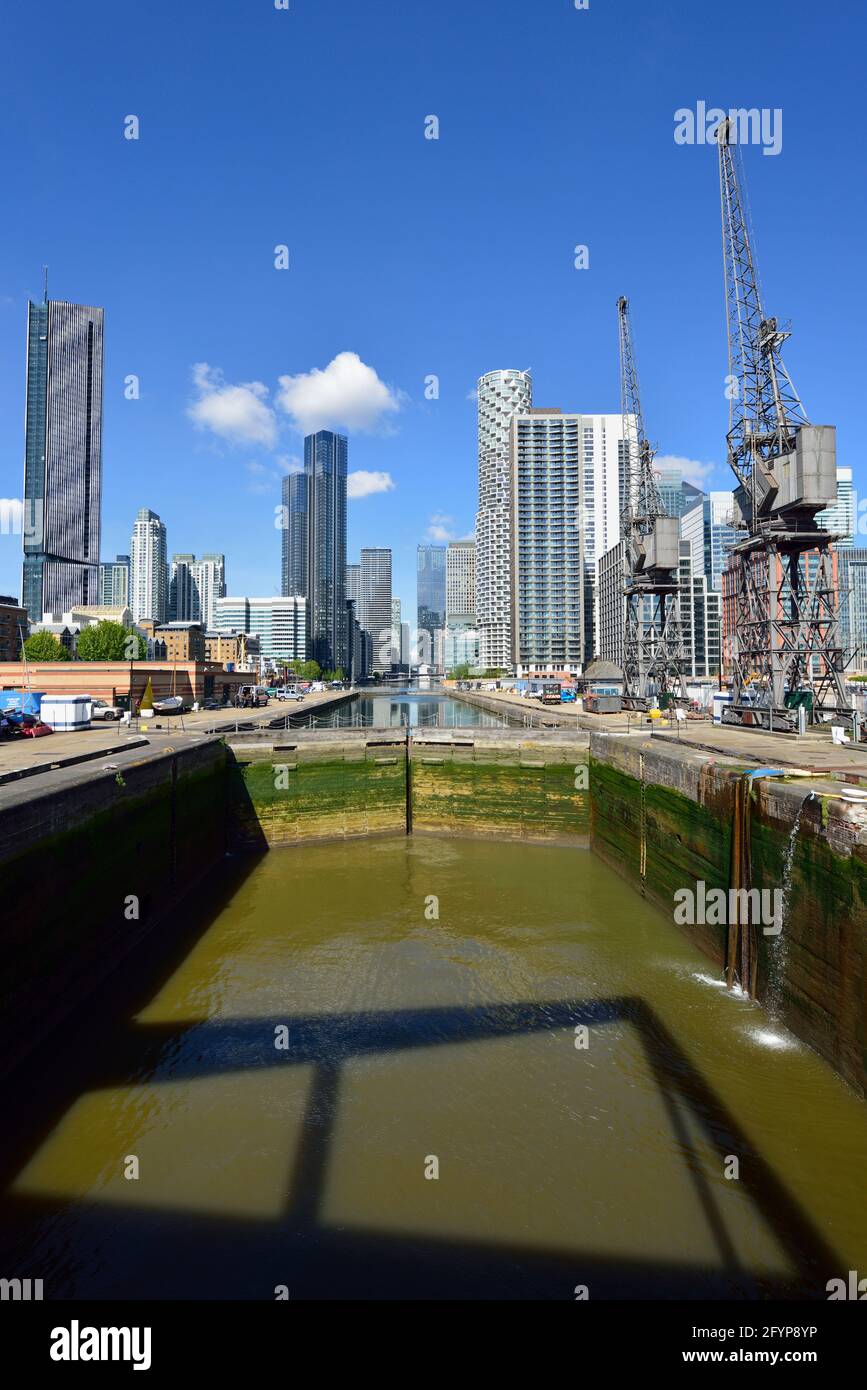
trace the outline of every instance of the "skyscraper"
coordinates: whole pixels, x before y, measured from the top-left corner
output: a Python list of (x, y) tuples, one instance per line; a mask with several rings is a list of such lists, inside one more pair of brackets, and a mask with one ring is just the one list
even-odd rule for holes
[(118, 554), (114, 561), (101, 562), (99, 569), (99, 605), (115, 607), (128, 607), (130, 602), (130, 556)]
[(44, 612), (62, 612), (98, 602), (101, 498), (101, 446), (103, 379), (103, 309), (48, 300), (28, 305), (25, 435), (23, 603), (32, 622), (41, 620)]
[(433, 659), (437, 632), (444, 631), (446, 614), (446, 545), (420, 544), (417, 548), (417, 644), (420, 661), (430, 663)]
[(361, 597), (361, 565), (356, 563), (346, 565), (346, 598), (356, 604), (356, 616), (359, 617)]
[(476, 557), (475, 542), (471, 540), (461, 540), (448, 543), (446, 557), (446, 594), (445, 609), (447, 625), (454, 618), (472, 618), (475, 622), (476, 606)]
[(307, 595), (307, 579), (308, 477), (306, 471), (289, 474), (282, 480), (282, 505), (283, 509), (281, 591), (284, 596)]
[(167, 551), (166, 528), (158, 515), (147, 508), (143, 508), (137, 513), (131, 543), (131, 586), (130, 605), (135, 623), (146, 618), (162, 624), (167, 619)]
[(346, 599), (347, 439), (330, 431), (322, 430), (305, 438), (305, 461), (307, 512), (307, 605), (311, 656), (324, 669), (346, 669), (349, 664)]
[(201, 622), (206, 630), (213, 629), (215, 617), (215, 604), (217, 599), (225, 595), (225, 555), (217, 553), (207, 553), (198, 562), (194, 554), (175, 554), (172, 559), (169, 587), (168, 608), (170, 619), (176, 621)]
[(387, 672), (392, 662), (397, 659), (393, 650), (392, 617), (392, 550), (384, 547), (362, 547), (360, 554), (360, 604), (359, 619), (361, 627), (370, 634), (373, 644), (373, 667), (375, 671)]
[(853, 549), (856, 526), (854, 489), (852, 467), (837, 465), (837, 496), (836, 501), (832, 506), (817, 513), (816, 520), (818, 524), (828, 531), (839, 536), (837, 544), (838, 550)]
[(511, 663), (510, 488), (509, 434), (512, 417), (526, 412), (532, 404), (532, 380), (529, 371), (502, 370), (485, 374), (478, 381), (478, 506), (476, 522), (476, 548), (477, 618), (480, 635), (482, 665), (507, 668)]
[(177, 553), (172, 556), (170, 572), (167, 607), (169, 621), (198, 621), (200, 616), (196, 611), (198, 605), (193, 582), (192, 572), (195, 561), (195, 555), (191, 553)]
[(582, 473), (584, 417), (555, 410), (534, 410), (513, 417), (511, 426), (512, 574), (512, 604), (513, 646), (510, 660), (522, 675), (531, 669), (580, 672), (584, 657), (585, 627), (584, 620), (585, 578), (582, 547), (584, 502)]
[(723, 567), (730, 549), (740, 537), (731, 520), (734, 503), (732, 492), (714, 491), (707, 494), (701, 494), (696, 502), (682, 513), (680, 530), (681, 538), (690, 544), (693, 575), (705, 573), (713, 590), (721, 591)]
[(626, 463), (628, 447), (623, 430), (623, 416), (618, 413), (581, 415), (583, 465), (583, 509), (580, 520), (582, 531), (585, 582), (584, 603), (584, 660), (587, 664), (598, 651), (599, 615), (598, 611), (597, 578), (601, 558), (620, 538), (621, 514), (625, 498)]

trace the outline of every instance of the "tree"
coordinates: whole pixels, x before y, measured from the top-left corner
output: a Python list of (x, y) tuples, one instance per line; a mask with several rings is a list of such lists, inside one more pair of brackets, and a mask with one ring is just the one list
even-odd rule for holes
[(141, 635), (125, 628), (118, 622), (105, 620), (82, 630), (78, 638), (77, 653), (79, 659), (90, 662), (144, 660), (147, 655), (147, 643)]
[(146, 687), (139, 706), (139, 710), (153, 710), (154, 698), (151, 677), (148, 676)]
[(55, 634), (45, 630), (35, 632), (25, 640), (23, 647), (24, 653), (29, 660), (43, 662), (70, 661), (70, 653)]
[(469, 678), (470, 672), (470, 667), (466, 662), (455, 666), (450, 673), (451, 677), (456, 680), (465, 680)]
[(321, 675), (321, 669), (319, 664), (315, 660), (305, 661), (296, 659), (291, 662), (291, 667), (297, 678), (308, 680), (318, 680)]

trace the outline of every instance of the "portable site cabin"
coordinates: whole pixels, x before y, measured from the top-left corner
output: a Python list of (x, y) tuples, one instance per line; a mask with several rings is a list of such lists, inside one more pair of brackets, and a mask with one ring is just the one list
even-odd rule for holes
[(40, 713), (42, 720), (56, 732), (66, 732), (82, 730), (90, 727), (90, 719), (92, 699), (90, 695), (65, 694), (61, 695), (46, 695), (42, 697)]

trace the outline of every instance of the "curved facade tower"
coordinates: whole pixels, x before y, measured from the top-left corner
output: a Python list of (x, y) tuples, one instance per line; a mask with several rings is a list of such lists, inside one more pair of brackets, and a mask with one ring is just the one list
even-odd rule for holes
[(509, 668), (513, 663), (511, 609), (510, 464), (510, 428), (513, 417), (527, 413), (532, 408), (532, 379), (529, 372), (501, 369), (482, 376), (478, 382), (478, 506), (476, 522), (476, 558), (477, 620), (480, 642), (480, 661), (483, 666)]

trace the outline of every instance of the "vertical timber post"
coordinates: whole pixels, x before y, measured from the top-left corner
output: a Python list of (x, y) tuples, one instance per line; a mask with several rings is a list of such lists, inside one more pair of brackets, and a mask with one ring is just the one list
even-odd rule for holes
[(412, 743), (409, 723), (407, 727), (405, 749), (405, 781), (406, 803), (406, 835), (412, 835), (412, 785), (411, 762)]

